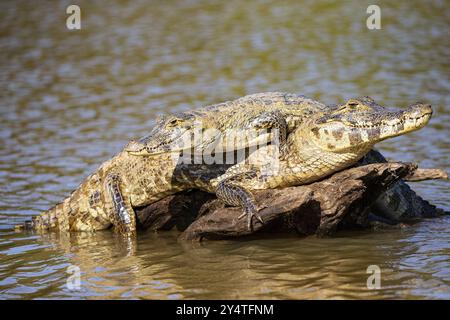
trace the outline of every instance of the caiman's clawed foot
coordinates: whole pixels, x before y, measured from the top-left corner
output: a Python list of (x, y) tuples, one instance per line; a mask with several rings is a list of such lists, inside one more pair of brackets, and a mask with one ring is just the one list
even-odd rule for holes
[(136, 232), (136, 220), (135, 213), (131, 205), (129, 198), (122, 191), (124, 188), (123, 182), (120, 176), (116, 174), (109, 174), (106, 180), (106, 189), (109, 191), (110, 201), (114, 206), (109, 210), (109, 217), (111, 222), (118, 233), (126, 237), (134, 237)]
[(234, 206), (239, 206), (244, 209), (244, 213), (237, 218), (240, 219), (247, 215), (248, 223), (248, 228), (251, 232), (252, 228), (252, 218), (255, 216), (263, 225), (264, 222), (258, 213), (258, 210), (256, 206), (254, 197), (251, 192), (240, 185), (239, 184), (249, 179), (251, 179), (255, 176), (255, 172), (243, 172), (226, 178), (219, 183), (216, 190), (216, 196), (226, 204)]
[(249, 231), (252, 231), (252, 221), (253, 217), (256, 217), (261, 224), (264, 224), (264, 222), (262, 218), (258, 213), (257, 210), (249, 209), (245, 208), (244, 213), (239, 216), (238, 219), (242, 219), (243, 217), (247, 216), (247, 226)]

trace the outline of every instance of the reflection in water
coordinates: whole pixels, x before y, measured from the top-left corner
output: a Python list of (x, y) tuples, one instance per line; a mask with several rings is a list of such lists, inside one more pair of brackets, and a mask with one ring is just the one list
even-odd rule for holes
[[(1, 269), (2, 278), (19, 280), (21, 284), (0, 283), (0, 289), (5, 297), (12, 298), (26, 294), (27, 297), (78, 298), (136, 298), (159, 299), (202, 298), (220, 299), (261, 298), (269, 296), (273, 298), (396, 298), (400, 296), (416, 298), (432, 293), (434, 298), (449, 298), (450, 293), (445, 281), (448, 277), (448, 248), (440, 243), (422, 244), (414, 238), (429, 237), (430, 229), (444, 231), (441, 224), (449, 222), (434, 220), (400, 231), (392, 230), (381, 233), (346, 232), (333, 239), (299, 238), (291, 236), (244, 241), (225, 241), (196, 244), (177, 242), (177, 232), (139, 234), (138, 246), (131, 249), (110, 232), (99, 232), (95, 234), (76, 234), (66, 235), (48, 234), (33, 238), (39, 253), (24, 255), (22, 251), (7, 254), (5, 262), (8, 266), (8, 270)], [(367, 290), (366, 283), (368, 276), (366, 270), (369, 265), (378, 265), (382, 271), (382, 290)], [(81, 269), (81, 290), (70, 291), (65, 284), (69, 276), (67, 269), (71, 264)], [(11, 234), (4, 237), (18, 244), (22, 240), (18, 234)], [(10, 259), (17, 260), (20, 255), (20, 262), (13, 264)], [(26, 292), (20, 291), (19, 288), (27, 288)], [(33, 253), (30, 247), (26, 251)]]
[[(65, 9), (70, 2), (17, 1), (0, 3), (0, 139), (0, 298), (7, 298), (257, 298), (449, 298), (449, 218), (429, 220), (407, 229), (373, 233), (346, 233), (332, 239), (284, 237), (247, 241), (222, 241), (195, 245), (178, 243), (176, 232), (140, 234), (136, 243), (124, 244), (109, 232), (70, 235), (15, 233), (10, 230), (13, 225), (51, 206), (69, 194), (87, 175), (126, 144), (129, 139), (146, 135), (157, 114), (190, 109), (252, 93), (275, 90), (300, 93), (327, 103), (337, 103), (352, 96), (369, 95), (387, 106), (405, 106), (418, 100), (429, 102), (436, 108), (433, 118), (426, 129), (380, 144), (380, 150), (391, 159), (419, 162), (421, 166), (448, 168), (450, 108), (448, 55), (450, 51), (448, 4), (444, 1), (377, 2), (382, 10), (382, 30), (370, 31), (365, 27), (367, 1), (348, 1), (340, 3), (325, 1), (213, 1), (129, 2), (115, 1), (105, 7), (101, 2), (81, 1), (82, 31), (70, 31), (65, 28)], [(421, 195), (449, 212), (449, 181), (427, 181), (413, 186)], [(374, 291), (366, 289), (366, 268), (373, 263), (382, 268), (382, 289)], [(80, 291), (69, 291), (66, 284), (70, 264), (81, 268), (82, 286)]]

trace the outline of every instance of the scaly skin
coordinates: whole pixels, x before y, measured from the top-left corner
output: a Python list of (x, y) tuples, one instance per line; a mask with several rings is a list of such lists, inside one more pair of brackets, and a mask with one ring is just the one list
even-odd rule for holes
[[(278, 159), (278, 167), (274, 170), (273, 163), (276, 146), (271, 145), (254, 152), (244, 161), (228, 169), (223, 175), (219, 173), (225, 169), (221, 166), (211, 166), (207, 168), (202, 166), (184, 165), (175, 176), (177, 180), (199, 186), (205, 190), (213, 192), (227, 204), (242, 207), (247, 214), (249, 227), (253, 216), (257, 216), (257, 209), (251, 191), (261, 189), (277, 188), (310, 183), (323, 178), (335, 172), (353, 165), (366, 154), (377, 142), (423, 128), (432, 115), (432, 108), (428, 105), (418, 103), (402, 111), (390, 110), (382, 107), (369, 97), (351, 99), (345, 104), (330, 108), (323, 108), (320, 103), (320, 107), (307, 107), (303, 117), (296, 120), (298, 124), (290, 133), (286, 142), (282, 144)], [(159, 142), (171, 134), (171, 128), (160, 128), (157, 132), (140, 142), (138, 150), (147, 150), (145, 154), (157, 154), (163, 150), (167, 151), (166, 146), (159, 147)], [(197, 144), (199, 151), (205, 151), (203, 144)], [(176, 153), (184, 148), (175, 149)], [(210, 121), (214, 122), (214, 117)]]
[[(284, 143), (286, 136), (296, 128), (306, 119), (313, 114), (327, 109), (326, 105), (300, 95), (280, 92), (268, 92), (249, 95), (233, 100), (213, 105), (192, 111), (182, 112), (170, 115), (161, 119), (150, 134), (138, 141), (133, 141), (124, 149), (134, 155), (154, 155), (167, 152), (176, 153), (187, 149), (194, 148), (194, 152), (203, 154), (209, 150), (236, 150), (264, 144), (274, 140), (273, 132), (268, 129), (278, 129), (278, 136), (280, 144)], [(201, 137), (192, 143), (190, 137), (198, 128), (204, 131)], [(243, 134), (249, 139), (241, 139)], [(254, 130), (254, 137), (249, 133)], [(231, 134), (233, 129), (236, 135)]]
[(278, 167), (271, 171), (270, 162), (263, 159), (267, 156), (267, 150), (274, 147), (270, 145), (251, 154), (247, 160), (232, 167), (223, 175), (211, 181), (211, 185), (215, 186), (218, 197), (228, 204), (241, 206), (248, 215), (248, 226), (251, 227), (252, 217), (257, 214), (256, 206), (251, 191), (264, 189), (279, 188), (310, 183), (321, 179), (333, 173), (353, 165), (372, 149), (377, 142), (420, 129), (428, 123), (432, 113), (431, 106), (419, 103), (412, 106), (403, 111), (390, 111), (378, 105), (369, 97), (358, 99), (351, 99), (345, 104), (323, 113), (319, 112), (311, 117), (290, 134), (281, 151)]
[[(35, 218), (30, 226), (36, 229), (58, 229), (73, 231), (105, 229), (112, 224), (122, 235), (135, 233), (136, 223), (133, 208), (149, 204), (181, 190), (197, 188), (216, 193), (225, 203), (243, 207), (251, 228), (251, 218), (258, 215), (251, 190), (274, 188), (310, 183), (352, 165), (368, 152), (378, 141), (419, 129), (427, 123), (431, 115), (431, 108), (427, 105), (416, 105), (405, 111), (389, 112), (379, 106), (370, 98), (352, 99), (345, 104), (330, 110), (312, 100), (305, 104), (305, 98), (293, 95), (293, 103), (286, 94), (270, 93), (255, 95), (236, 100), (244, 102), (213, 106), (197, 112), (188, 112), (161, 120), (149, 137), (138, 142), (133, 142), (121, 153), (105, 163), (93, 174), (86, 179), (74, 193), (61, 204)], [(185, 143), (173, 153), (171, 149), (185, 133), (190, 133), (193, 123), (200, 119), (206, 129), (213, 128), (216, 124), (227, 123), (219, 127), (219, 132), (227, 137), (226, 129), (241, 129), (244, 124), (246, 130), (274, 128), (291, 133), (281, 147), (278, 171), (272, 173), (270, 164), (275, 158), (267, 156), (278, 146), (269, 145), (251, 154), (248, 160), (231, 167), (224, 165), (189, 165), (177, 163), (181, 150), (186, 150)], [(218, 137), (214, 135), (194, 146), (201, 151), (206, 150), (217, 141)], [(248, 147), (255, 141), (243, 142), (238, 147)], [(149, 158), (135, 155), (152, 154)], [(265, 95), (276, 98), (264, 100)], [(264, 102), (265, 108), (257, 107)], [(281, 106), (277, 111), (275, 105)], [(259, 112), (253, 113), (255, 107)]]
[[(212, 135), (206, 137), (200, 145), (201, 149), (206, 149), (218, 142), (219, 147), (223, 141), (219, 141), (217, 134), (224, 138), (225, 144), (229, 136), (227, 130), (242, 130), (242, 134), (254, 129), (264, 133), (234, 146), (240, 148), (269, 141), (273, 138), (273, 132), (262, 132), (266, 129), (278, 129), (281, 141), (285, 141), (287, 133), (300, 124), (304, 116), (326, 107), (315, 101), (294, 94), (276, 93), (265, 93), (244, 97), (233, 101), (211, 106), (195, 111), (181, 113), (161, 119), (157, 124), (151, 134), (139, 142), (130, 142), (123, 151), (102, 165), (97, 171), (92, 174), (67, 198), (63, 202), (35, 217), (25, 227), (37, 230), (59, 229), (65, 231), (92, 231), (106, 229), (112, 225), (120, 234), (133, 235), (136, 229), (136, 220), (133, 208), (147, 205), (179, 191), (196, 187), (210, 190), (209, 185), (200, 179), (184, 180), (182, 170), (178, 170), (180, 155), (173, 152), (174, 143), (183, 142), (183, 133), (191, 133), (200, 121), (203, 129), (215, 129)], [(226, 166), (212, 170), (211, 179), (225, 172)], [(203, 178), (208, 176), (206, 172), (210, 167), (203, 165), (196, 169), (203, 172)], [(137, 155), (147, 155), (151, 153), (152, 157), (143, 157)]]
[(33, 229), (40, 230), (58, 229), (62, 231), (92, 231), (105, 229), (113, 225), (118, 232), (125, 235), (132, 235), (136, 229), (136, 221), (133, 207), (145, 206), (166, 196), (181, 191), (172, 182), (172, 176), (176, 165), (170, 154), (161, 154), (152, 158), (131, 156), (128, 152), (123, 151), (103, 164), (94, 173), (87, 177), (81, 185), (67, 198), (61, 203), (47, 211), (33, 218), (29, 226)]

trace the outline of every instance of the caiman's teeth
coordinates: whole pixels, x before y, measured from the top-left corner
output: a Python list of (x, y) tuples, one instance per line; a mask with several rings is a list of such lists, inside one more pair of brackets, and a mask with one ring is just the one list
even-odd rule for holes
[(408, 117), (404, 119), (396, 120), (392, 120), (387, 122), (383, 122), (374, 124), (367, 125), (361, 124), (350, 124), (351, 127), (362, 129), (374, 129), (384, 127), (389, 127), (395, 130), (398, 130), (400, 126), (406, 122), (406, 121), (411, 122), (412, 122), (413, 126), (417, 126), (421, 124), (426, 117), (430, 115), (428, 114), (424, 114), (418, 117)]

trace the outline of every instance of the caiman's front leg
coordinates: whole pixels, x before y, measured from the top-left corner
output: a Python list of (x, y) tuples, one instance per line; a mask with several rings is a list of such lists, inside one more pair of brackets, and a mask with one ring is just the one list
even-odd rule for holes
[(279, 146), (283, 146), (286, 141), (287, 136), (287, 132), (288, 126), (284, 115), (279, 111), (271, 111), (262, 114), (255, 118), (251, 123), (251, 127), (257, 129), (268, 129), (272, 131), (275, 129), (278, 130)]
[(131, 205), (131, 201), (124, 191), (124, 184), (121, 177), (117, 174), (109, 174), (106, 180), (106, 189), (112, 203), (112, 208), (109, 210), (108, 215), (114, 227), (120, 234), (125, 235), (131, 235), (135, 234), (136, 230), (136, 220), (135, 213)]
[[(237, 150), (243, 148), (247, 148), (265, 146), (271, 141), (272, 145), (275, 141), (280, 147), (284, 147), (287, 137), (288, 125), (284, 115), (279, 111), (268, 111), (252, 118), (247, 125), (238, 129), (243, 129), (243, 134), (247, 136), (244, 140), (241, 135), (237, 137), (233, 134), (229, 135), (229, 132), (234, 132), (234, 130), (221, 132), (213, 131), (207, 134), (203, 133), (202, 142), (195, 147), (197, 153), (211, 152), (222, 143), (222, 148), (228, 148), (233, 145), (233, 150)], [(235, 143), (236, 137), (240, 141), (236, 144), (230, 144), (230, 142)], [(267, 134), (267, 133), (270, 133), (270, 141)], [(231, 128), (237, 129), (230, 125)], [(227, 151), (231, 151), (231, 149), (227, 149)], [(260, 132), (264, 130), (267, 132)]]
[(223, 180), (217, 185), (216, 192), (216, 196), (226, 204), (233, 206), (239, 206), (243, 208), (244, 212), (239, 218), (239, 219), (247, 215), (248, 223), (248, 229), (251, 230), (253, 215), (263, 224), (264, 223), (262, 219), (258, 214), (258, 210), (256, 206), (254, 197), (252, 193), (247, 190), (238, 183), (246, 180), (255, 178), (256, 174), (249, 172), (245, 172), (243, 173), (239, 173)]

